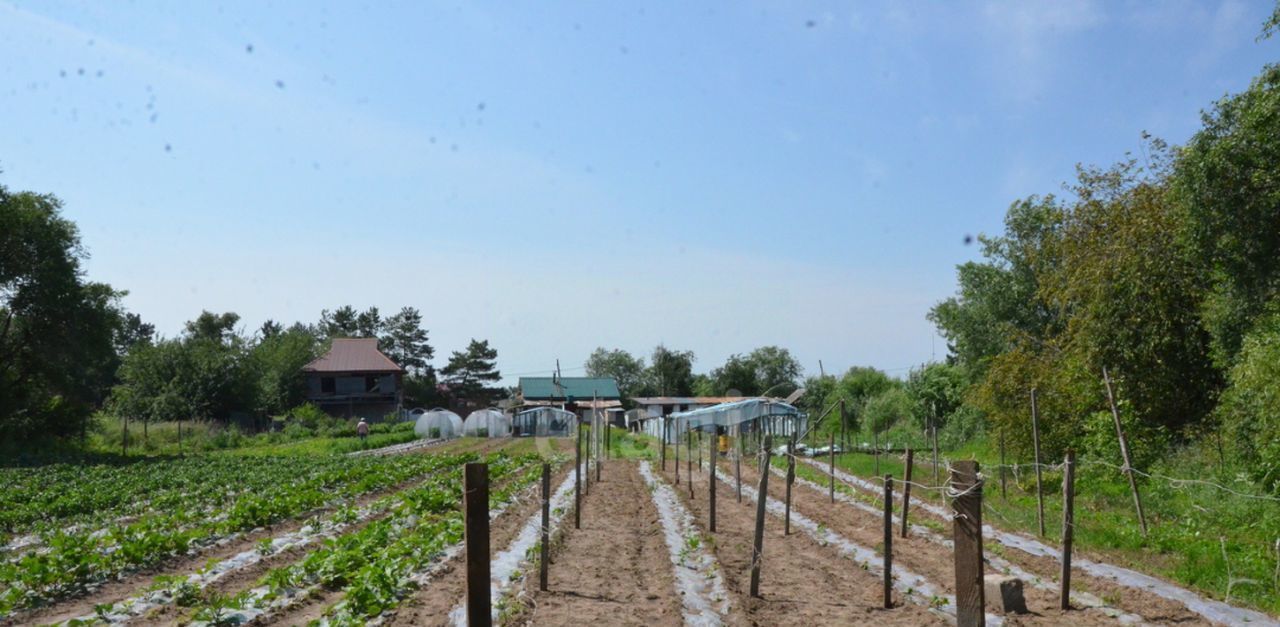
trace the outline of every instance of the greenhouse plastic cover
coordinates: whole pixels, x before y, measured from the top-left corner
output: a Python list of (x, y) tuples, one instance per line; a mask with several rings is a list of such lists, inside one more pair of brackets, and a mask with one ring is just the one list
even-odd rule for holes
[(511, 434), (511, 419), (499, 410), (491, 408), (471, 412), (463, 422), (462, 433), (466, 436), (478, 436), (483, 429), (487, 437), (505, 437)]
[(675, 419), (681, 430), (688, 429), (698, 429), (708, 425), (723, 426), (732, 426), (766, 417), (782, 417), (805, 418), (806, 414), (795, 407), (783, 402), (766, 399), (748, 399), (729, 403), (724, 403), (691, 411), (674, 413), (670, 416)]
[(463, 429), (463, 421), (458, 415), (450, 411), (442, 409), (434, 409), (421, 415), (415, 425), (415, 433), (420, 437), (433, 437), (431, 434), (432, 430), (438, 429), (438, 437), (447, 439), (460, 436)]
[(520, 435), (534, 435), (538, 436), (557, 435), (568, 435), (578, 420), (577, 416), (571, 412), (551, 407), (538, 407), (517, 413), (513, 426), (515, 431)]

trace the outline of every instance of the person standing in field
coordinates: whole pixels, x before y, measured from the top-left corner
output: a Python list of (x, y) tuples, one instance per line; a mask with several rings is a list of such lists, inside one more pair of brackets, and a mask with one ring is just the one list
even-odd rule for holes
[(363, 444), (366, 440), (369, 432), (369, 425), (362, 417), (356, 426), (357, 435)]

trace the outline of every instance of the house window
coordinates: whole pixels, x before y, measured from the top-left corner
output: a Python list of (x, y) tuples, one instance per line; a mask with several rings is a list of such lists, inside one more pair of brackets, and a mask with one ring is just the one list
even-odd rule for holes
[(336, 392), (335, 379), (332, 377), (321, 377), (321, 392), (325, 394), (332, 394)]
[(375, 376), (365, 376), (365, 389), (367, 393), (375, 393), (379, 391), (379, 378)]

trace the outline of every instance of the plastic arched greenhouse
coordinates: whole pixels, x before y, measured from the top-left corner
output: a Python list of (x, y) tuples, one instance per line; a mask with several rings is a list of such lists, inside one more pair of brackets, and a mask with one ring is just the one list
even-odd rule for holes
[(578, 422), (577, 416), (571, 412), (551, 407), (538, 407), (517, 413), (513, 422), (513, 433), (518, 436), (570, 436)]
[(463, 421), (456, 413), (443, 409), (434, 409), (421, 415), (418, 419), (415, 426), (415, 433), (420, 437), (432, 439), (448, 439), (458, 437), (463, 433)]
[(511, 435), (511, 419), (499, 410), (490, 408), (471, 412), (463, 422), (462, 432), (464, 436), (473, 437), (506, 437)]

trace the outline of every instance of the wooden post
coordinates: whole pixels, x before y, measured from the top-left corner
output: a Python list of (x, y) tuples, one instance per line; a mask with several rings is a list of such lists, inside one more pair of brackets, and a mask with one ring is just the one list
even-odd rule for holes
[(582, 430), (575, 420), (576, 429), (577, 433), (575, 451), (575, 511), (574, 515), (575, 521), (575, 529), (580, 529), (582, 501)]
[(675, 452), (674, 464), (675, 482), (677, 486), (680, 484), (680, 466), (679, 461), (680, 445), (679, 439), (677, 434), (673, 448)]
[(607, 427), (593, 408), (594, 422), (601, 424), (597, 433), (596, 446), (596, 476), (595, 478), (598, 483), (601, 479), (602, 463), (605, 433)]
[(768, 480), (770, 473), (766, 470), (769, 466), (772, 444), (772, 436), (764, 437), (763, 458), (758, 489), (753, 544), (750, 586), (750, 596), (759, 598), (759, 590), (766, 508)]
[[(787, 467), (785, 493), (784, 536), (789, 535), (790, 529), (790, 519), (792, 496), (792, 485), (794, 481), (795, 473), (795, 434), (792, 433), (791, 438), (788, 442), (787, 447)], [(766, 467), (761, 470), (762, 473), (767, 473), (770, 469)]]
[(884, 477), (884, 516), (883, 523), (884, 543), (883, 558), (884, 582), (883, 588), (884, 600), (884, 608), (892, 608), (892, 542), (893, 538), (892, 527), (893, 477), (887, 473)]
[(913, 468), (914, 450), (907, 447), (906, 456), (905, 472), (904, 475), (903, 500), (901, 516), (901, 537), (906, 538), (908, 534), (909, 526), (908, 521), (910, 498), (911, 485)]
[(464, 468), (464, 496), (467, 608), (468, 624), (474, 627), (491, 625), (490, 577), (489, 513), (488, 465), (483, 463), (467, 463)]
[(667, 439), (669, 431), (669, 426), (667, 418), (664, 415), (663, 422), (661, 440), (661, 467), (663, 472), (665, 472), (667, 467), (666, 465), (667, 453)]
[(692, 430), (686, 430), (686, 467), (690, 497), (692, 499), (694, 495), (693, 486), (693, 470), (692, 466), (693, 446), (693, 434)]
[(880, 474), (880, 455), (878, 441), (878, 431), (873, 423), (872, 427), (873, 435), (874, 472), (876, 475)]
[(977, 477), (979, 464), (975, 461), (957, 461), (952, 464), (950, 482), (954, 496), (952, 500), (953, 516), (953, 534), (955, 565), (955, 589), (958, 627), (980, 626), (985, 624), (985, 610), (982, 535), (982, 486)]
[(830, 437), (829, 452), (829, 461), (830, 465), (829, 474), (829, 485), (830, 501), (833, 505), (835, 502), (835, 444), (835, 435), (833, 431)]
[(736, 483), (737, 501), (741, 504), (742, 498), (741, 458), (743, 453), (744, 446), (741, 442), (741, 434), (739, 434), (740, 445), (739, 446), (735, 456), (735, 469)]
[(1007, 500), (1006, 477), (1006, 468), (1005, 445), (1004, 430), (1002, 426), (999, 431), (1000, 465), (1000, 479), (1002, 498)]
[(709, 531), (713, 533), (716, 531), (716, 495), (717, 471), (715, 459), (713, 455), (709, 462)]
[(1062, 544), (1060, 608), (1064, 610), (1070, 610), (1071, 561), (1074, 531), (1074, 493), (1075, 455), (1073, 450), (1067, 449), (1064, 470), (1063, 496), (1064, 494)]
[(703, 469), (703, 446), (701, 433), (703, 432), (699, 429), (696, 433), (697, 442), (696, 446), (698, 454), (698, 467), (700, 471)]
[(584, 442), (585, 450), (583, 451), (585, 467), (585, 471), (583, 479), (583, 491), (584, 495), (589, 493), (590, 480), (591, 474), (591, 441), (593, 430), (592, 424), (588, 423), (586, 432), (584, 436)]
[(542, 501), (541, 514), (542, 518), (541, 533), (540, 579), (540, 591), (548, 591), (549, 542), (550, 506), (550, 463), (542, 463)]
[(1103, 372), (1107, 394), (1125, 466), (1125, 471), (1127, 475), (1143, 535), (1147, 536), (1148, 531), (1140, 496), (1133, 471), (1132, 463), (1128, 446), (1123, 430), (1114, 396), (1110, 379), (1105, 366)]
[(939, 450), (938, 443), (936, 419), (936, 402), (933, 406), (933, 415), (930, 422), (931, 428), (932, 444), (934, 479), (934, 486), (940, 485)]
[(1036, 479), (1037, 507), (1037, 518), (1040, 538), (1045, 536), (1044, 510), (1040, 458), (1040, 453), (1038, 431), (1038, 410), (1036, 388), (1031, 389), (1031, 403), (1034, 459), (1034, 464)]

